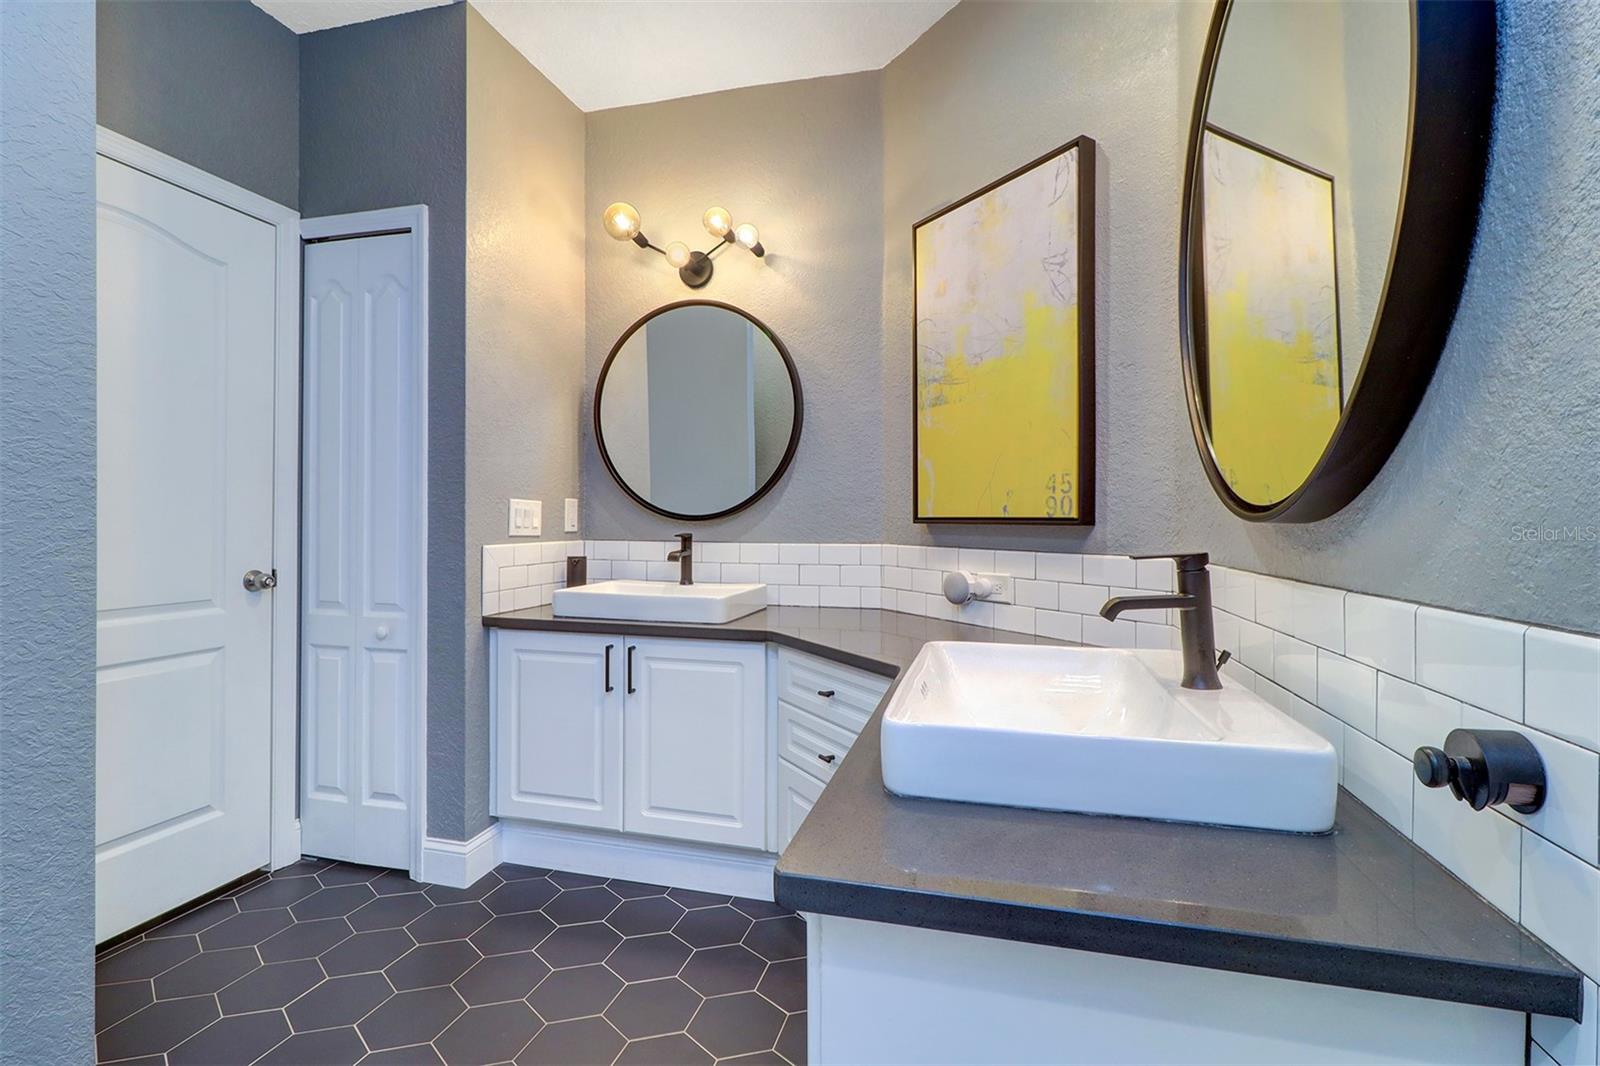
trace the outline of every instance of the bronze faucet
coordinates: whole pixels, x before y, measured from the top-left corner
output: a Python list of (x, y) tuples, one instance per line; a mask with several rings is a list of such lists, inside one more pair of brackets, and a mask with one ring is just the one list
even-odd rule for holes
[(1223, 686), (1216, 670), (1230, 655), (1225, 651), (1220, 659), (1216, 653), (1207, 553), (1181, 553), (1170, 555), (1144, 555), (1131, 557), (1135, 559), (1171, 558), (1175, 563), (1177, 575), (1177, 594), (1114, 597), (1107, 600), (1098, 613), (1107, 620), (1115, 620), (1123, 611), (1145, 609), (1176, 609), (1181, 611), (1180, 628), (1183, 663), (1182, 687), (1203, 690), (1219, 689)]

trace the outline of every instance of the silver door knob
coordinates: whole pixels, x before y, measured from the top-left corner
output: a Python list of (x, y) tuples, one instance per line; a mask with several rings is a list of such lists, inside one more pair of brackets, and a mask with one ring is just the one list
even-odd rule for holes
[(269, 573), (253, 569), (246, 572), (243, 578), (243, 585), (246, 590), (253, 592), (265, 591), (274, 588), (277, 583), (277, 577), (275, 571)]

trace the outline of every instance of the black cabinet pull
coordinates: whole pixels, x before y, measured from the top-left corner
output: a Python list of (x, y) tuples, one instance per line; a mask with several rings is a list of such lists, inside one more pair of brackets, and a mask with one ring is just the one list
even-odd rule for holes
[(829, 689), (818, 690), (817, 695), (823, 698), (831, 699), (836, 695), (835, 690)]
[(611, 680), (611, 664), (614, 645), (606, 644), (604, 654), (604, 692), (607, 693), (614, 691), (614, 687)]
[(830, 753), (825, 754), (818, 754), (818, 759), (824, 763), (830, 764), (834, 762), (837, 755)]
[(626, 650), (626, 693), (631, 694), (636, 692), (634, 685), (633, 656), (636, 647), (631, 645)]

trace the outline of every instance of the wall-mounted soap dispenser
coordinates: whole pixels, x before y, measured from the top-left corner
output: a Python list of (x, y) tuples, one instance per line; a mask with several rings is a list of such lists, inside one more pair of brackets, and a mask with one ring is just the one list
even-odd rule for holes
[(1454, 729), (1447, 735), (1443, 748), (1428, 746), (1418, 748), (1414, 755), (1414, 769), (1419, 780), (1428, 788), (1449, 787), (1456, 798), (1469, 803), (1475, 811), (1504, 802), (1519, 813), (1532, 815), (1542, 807), (1546, 794), (1546, 774), (1538, 750), (1523, 734), (1510, 730)]

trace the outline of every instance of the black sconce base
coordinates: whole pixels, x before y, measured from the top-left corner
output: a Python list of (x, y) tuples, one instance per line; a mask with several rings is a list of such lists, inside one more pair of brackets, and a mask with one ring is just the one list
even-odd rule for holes
[(694, 250), (691, 254), (690, 262), (679, 270), (679, 275), (684, 284), (692, 289), (697, 289), (706, 285), (712, 277), (714, 266), (712, 259), (705, 253)]

